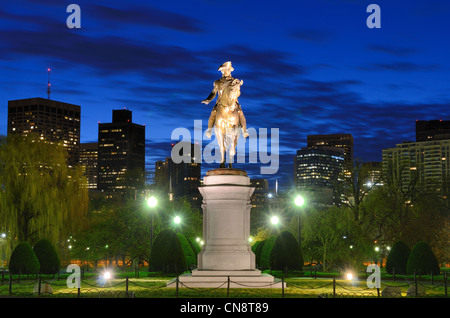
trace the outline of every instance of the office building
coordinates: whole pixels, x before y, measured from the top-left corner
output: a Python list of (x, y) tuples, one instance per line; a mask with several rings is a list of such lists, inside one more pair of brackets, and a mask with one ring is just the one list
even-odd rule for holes
[(333, 147), (343, 149), (344, 153), (343, 152), (344, 158), (344, 165), (347, 167), (353, 165), (353, 136), (350, 134), (330, 134), (326, 135), (307, 135), (307, 147)]
[(328, 204), (332, 204), (335, 200), (336, 193), (343, 179), (344, 167), (344, 149), (324, 146), (310, 147), (299, 149), (295, 158), (295, 173), (294, 178), (296, 189), (300, 192), (309, 197), (308, 200), (310, 202)]
[(267, 202), (268, 198), (273, 196), (273, 193), (269, 192), (268, 181), (267, 179), (251, 179), (250, 182), (251, 187), (254, 187), (255, 189), (253, 193), (250, 198), (253, 213), (256, 209), (263, 209), (267, 206)]
[(128, 191), (135, 191), (143, 189), (145, 182), (145, 126), (137, 124), (132, 122), (132, 112), (127, 109), (122, 109), (118, 110), (113, 110), (113, 119), (111, 123), (98, 123), (98, 170), (97, 189), (103, 192), (112, 193), (117, 192), (122, 193)]
[[(195, 159), (195, 154), (200, 152), (200, 145), (184, 142), (176, 143), (180, 150), (179, 156), (184, 158), (182, 162), (176, 163), (172, 159), (172, 157), (167, 157), (164, 161), (160, 160), (155, 163), (155, 189), (164, 195), (167, 194), (171, 200), (172, 200), (184, 197), (190, 202), (193, 207), (200, 208), (202, 203), (202, 198), (198, 189), (201, 184), (201, 163)], [(176, 144), (172, 144), (172, 150), (175, 145)]]
[(435, 186), (439, 189), (447, 184), (450, 179), (450, 139), (445, 139), (441, 140), (437, 140), (417, 142), (405, 142), (398, 144), (394, 148), (384, 149), (382, 152), (382, 164), (383, 174), (394, 182), (399, 181), (404, 190), (409, 188), (413, 183), (419, 185), (426, 187)]
[(13, 133), (19, 133), (25, 135), (32, 133), (38, 134), (43, 141), (54, 143), (59, 143), (67, 149), (68, 155), (68, 165), (72, 166), (79, 163), (80, 126), (81, 110), (80, 106), (48, 99), (40, 98), (29, 98), (24, 99), (8, 101), (8, 125), (7, 130), (8, 134)]
[(87, 187), (90, 190), (97, 190), (98, 166), (98, 143), (80, 143), (80, 157), (79, 164), (83, 167), (84, 173), (87, 179), (88, 184)]

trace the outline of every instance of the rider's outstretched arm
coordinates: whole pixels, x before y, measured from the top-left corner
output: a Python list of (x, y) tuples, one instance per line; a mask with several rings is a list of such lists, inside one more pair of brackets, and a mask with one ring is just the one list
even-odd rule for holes
[(218, 90), (218, 85), (217, 87), (216, 83), (215, 81), (214, 86), (212, 91), (206, 99), (201, 102), (205, 104), (206, 104), (206, 105), (214, 99), (216, 95)]

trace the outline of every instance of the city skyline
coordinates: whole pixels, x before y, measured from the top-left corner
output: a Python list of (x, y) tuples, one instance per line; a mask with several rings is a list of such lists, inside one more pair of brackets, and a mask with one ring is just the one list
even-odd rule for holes
[[(269, 187), (273, 188), (277, 178), (281, 187), (287, 187), (293, 180), (293, 159), (298, 150), (306, 146), (307, 135), (349, 133), (354, 137), (354, 158), (370, 161), (381, 161), (382, 150), (408, 140), (415, 140), (415, 120), (448, 119), (449, 91), (448, 60), (449, 44), (446, 34), (450, 24), (445, 15), (450, 5), (443, 1), (412, 1), (405, 5), (376, 0), (381, 9), (381, 29), (369, 29), (366, 25), (368, 1), (280, 1), (277, 6), (253, 1), (244, 4), (234, 1), (218, 4), (211, 1), (199, 1), (143, 4), (136, 1), (100, 1), (95, 5), (85, 1), (76, 1), (81, 9), (81, 29), (68, 29), (66, 23), (68, 2), (22, 0), (2, 5), (0, 22), (2, 50), (0, 54), (0, 66), (3, 75), (0, 96), (0, 134), (7, 135), (7, 105), (9, 100), (47, 96), (47, 68), (51, 69), (51, 99), (81, 106), (81, 143), (97, 142), (98, 122), (108, 123), (112, 109), (130, 108), (137, 124), (146, 125), (146, 167), (154, 172), (155, 162), (170, 155), (172, 130), (183, 126), (193, 131), (194, 120), (202, 120), (204, 131), (213, 104), (206, 106), (200, 103), (211, 91), (213, 81), (221, 77), (217, 69), (225, 61), (232, 61), (235, 70), (232, 75), (244, 81), (240, 103), (246, 115), (248, 126), (254, 128), (280, 128), (280, 169), (276, 175), (258, 175), (260, 163), (235, 166), (248, 171), (251, 178), (265, 178), (270, 180)], [(202, 169), (216, 168), (218, 164), (202, 164)], [(204, 145), (211, 141), (203, 139)]]

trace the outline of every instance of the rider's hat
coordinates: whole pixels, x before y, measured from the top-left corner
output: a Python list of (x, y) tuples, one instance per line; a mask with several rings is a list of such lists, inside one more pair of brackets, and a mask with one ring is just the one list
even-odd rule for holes
[(232, 62), (228, 61), (224, 63), (219, 67), (218, 71), (221, 71), (223, 69), (229, 69), (230, 71), (234, 71), (234, 69), (231, 65), (231, 63)]

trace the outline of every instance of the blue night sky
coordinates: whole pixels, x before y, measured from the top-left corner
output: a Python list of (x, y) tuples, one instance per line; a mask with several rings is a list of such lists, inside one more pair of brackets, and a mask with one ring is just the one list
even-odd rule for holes
[[(381, 161), (381, 151), (403, 141), (415, 139), (415, 120), (449, 119), (450, 83), (449, 2), (444, 0), (400, 1), (327, 0), (229, 1), (200, 0), (178, 1), (129, 1), (43, 0), (18, 0), (1, 3), (0, 8), (0, 117), (0, 134), (7, 134), (7, 100), (47, 96), (47, 68), (51, 68), (52, 99), (82, 106), (81, 142), (97, 142), (98, 122), (112, 122), (112, 109), (128, 108), (133, 111), (133, 122), (146, 125), (147, 153), (147, 166), (153, 170), (155, 161), (170, 155), (171, 133), (176, 127), (186, 127), (193, 132), (194, 120), (202, 120), (204, 130), (214, 102), (207, 106), (200, 103), (211, 91), (213, 82), (222, 75), (216, 70), (224, 61), (232, 61), (234, 69), (233, 76), (244, 80), (239, 100), (246, 115), (248, 126), (254, 128), (279, 128), (280, 171), (273, 175), (258, 175), (261, 163), (235, 164), (236, 168), (246, 169), (252, 178), (261, 177), (269, 179), (271, 188), (277, 178), (281, 187), (287, 187), (293, 178), (293, 158), (297, 150), (306, 146), (306, 136), (313, 134), (352, 133), (355, 157), (365, 161)], [(66, 26), (67, 6), (76, 2), (81, 8), (81, 29), (70, 29)], [(381, 29), (368, 29), (366, 6), (376, 2), (381, 8)], [(204, 164), (204, 169), (216, 168), (219, 164)], [(211, 141), (204, 138), (203, 146)]]

